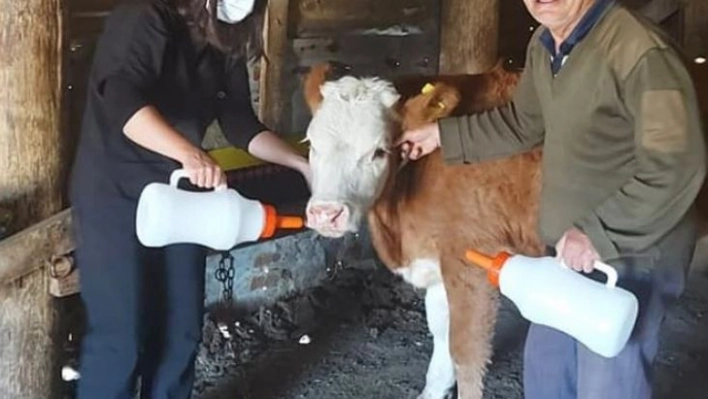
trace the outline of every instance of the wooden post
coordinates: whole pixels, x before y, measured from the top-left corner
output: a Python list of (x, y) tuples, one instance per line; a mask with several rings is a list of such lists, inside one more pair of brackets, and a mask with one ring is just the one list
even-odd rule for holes
[(261, 64), (259, 113), (264, 123), (271, 128), (281, 133), (287, 133), (287, 121), (290, 114), (289, 100), (285, 97), (290, 91), (285, 88), (284, 76), (287, 66), (289, 47), (288, 33), (289, 7), (289, 0), (269, 0), (264, 29), (265, 56)]
[(442, 0), (442, 8), (439, 70), (441, 74), (475, 74), (484, 72), (494, 66), (498, 60), (499, 4), (499, 0)]
[(704, 0), (684, 0), (684, 6), (683, 15), (684, 19), (683, 28), (684, 38), (683, 42), (686, 55), (691, 59), (698, 57), (708, 58), (708, 1)]
[[(0, 0), (0, 86), (2, 90), (0, 101), (0, 204), (12, 212), (11, 232), (17, 231), (51, 216), (62, 208), (61, 116), (62, 68), (61, 61), (63, 8), (60, 0)], [(20, 398), (52, 398), (56, 379), (54, 342), (55, 312), (49, 290), (47, 267), (43, 267), (14, 281), (0, 281), (0, 383), (0, 397), (9, 399)], [(37, 263), (44, 263), (45, 259), (36, 258)]]

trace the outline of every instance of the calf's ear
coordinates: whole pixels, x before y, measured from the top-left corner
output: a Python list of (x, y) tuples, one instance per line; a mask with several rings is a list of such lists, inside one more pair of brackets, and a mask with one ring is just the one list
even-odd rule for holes
[(460, 101), (460, 93), (458, 89), (445, 83), (439, 82), (433, 86), (432, 90), (429, 88), (424, 88), (420, 96), (424, 96), (429, 113), (436, 119), (445, 117), (451, 114), (458, 105)]
[(410, 129), (419, 127), (450, 115), (458, 107), (460, 100), (460, 92), (455, 87), (441, 82), (433, 84), (426, 84), (421, 91), (421, 93), (408, 99), (402, 108), (401, 113), (404, 129)]
[(313, 115), (319, 107), (322, 101), (321, 87), (327, 79), (332, 67), (329, 63), (322, 63), (313, 66), (305, 77), (303, 84), (303, 90), (306, 104)]
[(335, 81), (346, 76), (351, 75), (352, 69), (350, 65), (337, 61), (332, 60), (313, 65), (309, 70), (305, 77), (303, 84), (303, 89), (305, 100), (311, 113), (314, 114), (321, 104), (323, 97), (321, 89), (324, 84), (329, 81)]

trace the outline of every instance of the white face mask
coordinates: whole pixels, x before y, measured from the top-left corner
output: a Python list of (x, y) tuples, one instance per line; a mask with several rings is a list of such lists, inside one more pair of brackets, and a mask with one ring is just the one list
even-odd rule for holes
[(226, 23), (236, 23), (241, 21), (247, 17), (253, 11), (255, 0), (210, 0), (206, 3), (208, 8), (209, 1), (217, 1), (216, 9), (217, 15), (217, 19)]

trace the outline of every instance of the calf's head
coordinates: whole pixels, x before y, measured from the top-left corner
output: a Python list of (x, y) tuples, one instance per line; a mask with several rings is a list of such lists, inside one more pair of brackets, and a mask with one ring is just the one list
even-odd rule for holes
[(324, 236), (339, 237), (348, 232), (356, 231), (358, 222), (365, 210), (380, 191), (388, 166), (387, 155), (391, 148), (393, 136), (391, 132), (396, 126), (394, 107), (400, 96), (390, 82), (374, 78), (359, 79), (349, 76), (325, 82), (328, 66), (319, 66), (311, 71), (305, 82), (305, 93), (313, 116), (306, 133), (310, 146), (309, 158), (312, 171), (312, 196), (307, 207), (307, 225)]
[(312, 119), (307, 129), (306, 138), (310, 145), (309, 159), (312, 171), (312, 196), (307, 206), (307, 226), (325, 237), (340, 237), (349, 232), (356, 232), (362, 217), (382, 192), (388, 176), (400, 163), (398, 151), (392, 147), (403, 127), (412, 129), (412, 124), (421, 123), (436, 119), (442, 110), (439, 89), (446, 93), (452, 92), (437, 85), (430, 91), (410, 99), (403, 105), (399, 104), (400, 95), (390, 82), (373, 77), (361, 78), (346, 76), (333, 80), (327, 80), (332, 67), (327, 64), (314, 67), (307, 76), (304, 89), (307, 103), (312, 113)]

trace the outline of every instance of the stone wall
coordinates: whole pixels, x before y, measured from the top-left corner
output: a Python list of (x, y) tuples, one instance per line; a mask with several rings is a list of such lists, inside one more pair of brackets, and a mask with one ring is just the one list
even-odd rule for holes
[[(227, 253), (233, 257), (232, 288), (231, 299), (237, 307), (251, 310), (256, 309), (261, 306), (267, 306), (291, 296), (325, 284), (344, 268), (354, 268), (369, 269), (377, 267), (378, 261), (371, 245), (367, 227), (363, 226), (360, 234), (353, 234), (340, 239), (327, 239), (309, 230), (266, 241), (239, 247)], [(227, 278), (226, 285), (216, 277), (223, 255), (215, 252), (208, 257), (206, 268), (206, 306), (217, 305), (224, 297), (225, 288), (230, 285)]]

